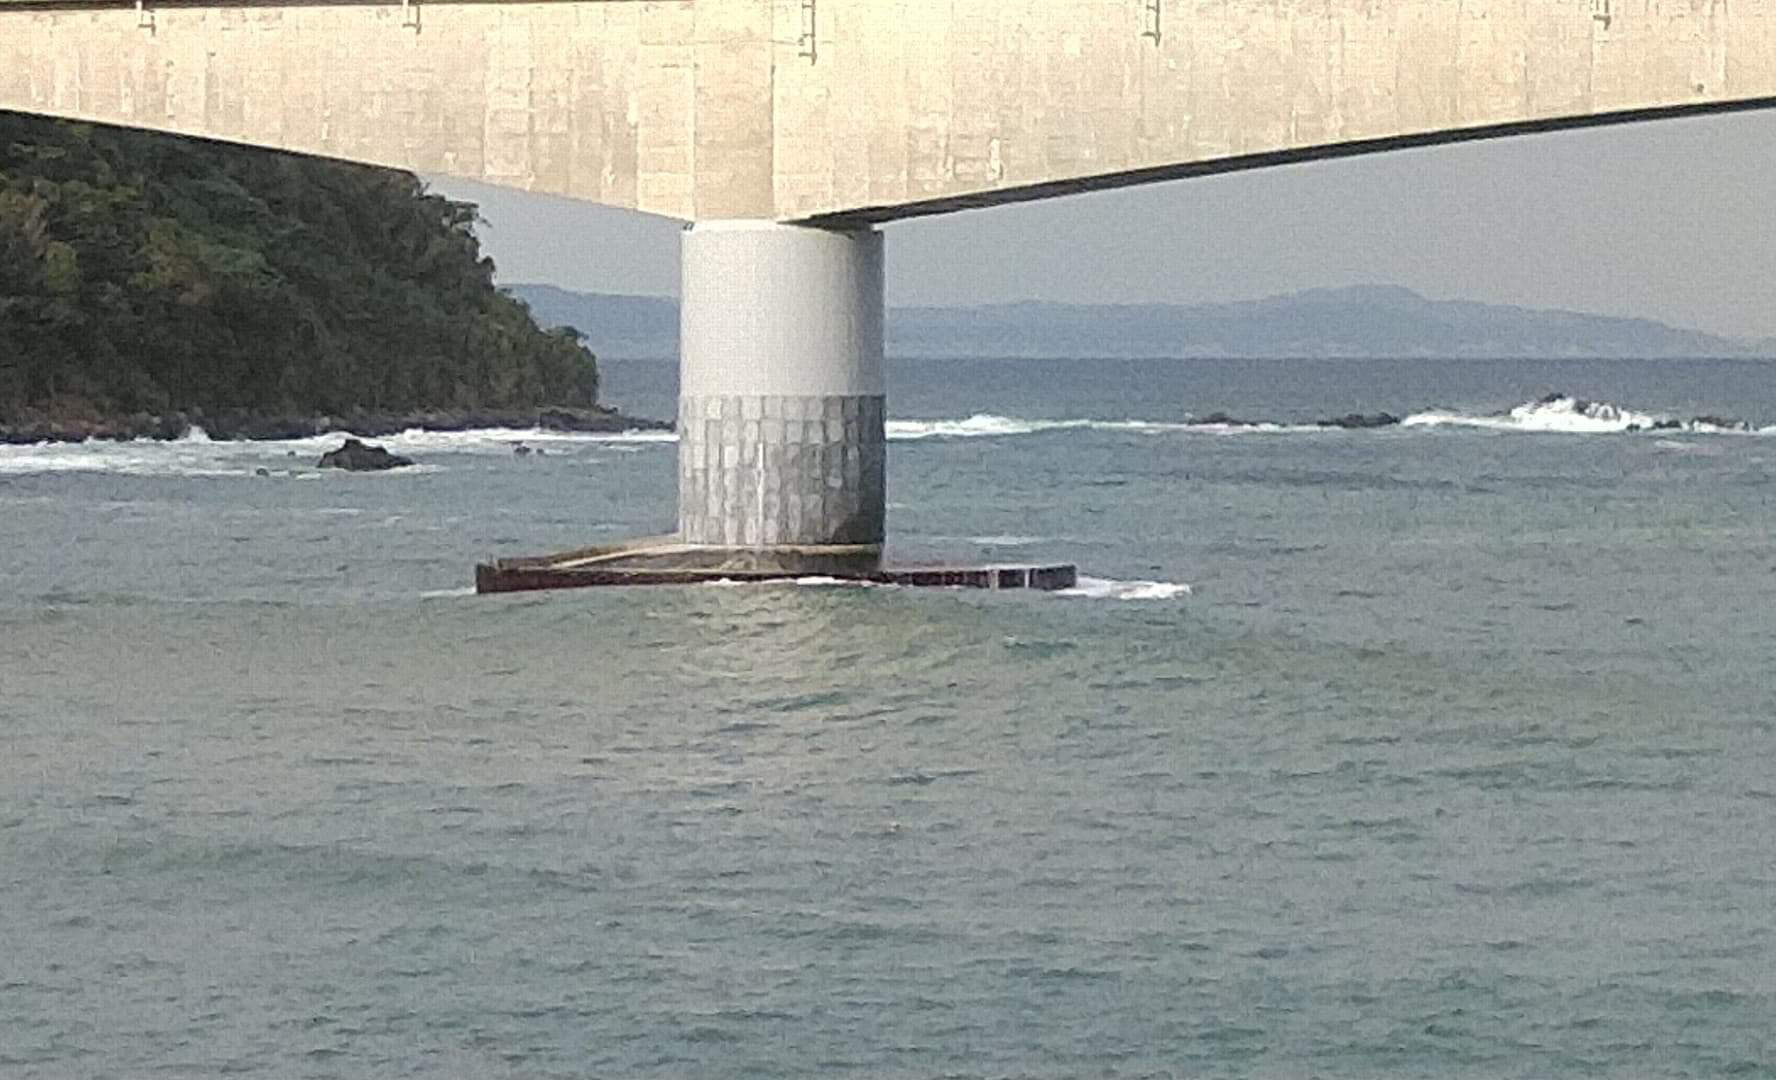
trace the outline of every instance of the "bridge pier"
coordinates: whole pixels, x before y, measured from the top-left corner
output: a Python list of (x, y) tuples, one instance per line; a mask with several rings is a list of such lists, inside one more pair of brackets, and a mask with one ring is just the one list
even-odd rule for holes
[(1078, 575), (1072, 564), (887, 566), (882, 562), (885, 533), (884, 299), (883, 238), (875, 229), (831, 230), (758, 221), (710, 221), (688, 226), (683, 235), (680, 359), (678, 533), (537, 557), (500, 559), (476, 566), (476, 589), (484, 593), (597, 586), (684, 584), (717, 580), (759, 581), (815, 575), (906, 586), (1055, 590), (1074, 586)]
[(722, 550), (752, 561), (818, 570), (835, 559), (852, 565), (879, 562), (885, 535), (884, 328), (883, 236), (875, 229), (833, 230), (758, 221), (700, 221), (683, 232), (679, 410), (679, 540), (685, 544)]

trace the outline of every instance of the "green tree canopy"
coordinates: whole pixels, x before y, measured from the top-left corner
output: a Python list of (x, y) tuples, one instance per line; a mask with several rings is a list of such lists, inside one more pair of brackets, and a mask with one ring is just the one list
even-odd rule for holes
[(524, 305), (493, 288), (493, 263), (478, 250), (475, 206), (432, 195), (413, 174), (155, 134), (0, 113), (0, 422), (28, 415), (108, 416), (147, 412), (240, 410), (282, 416), (595, 406), (598, 392), (597, 365), (576, 333), (540, 331)]

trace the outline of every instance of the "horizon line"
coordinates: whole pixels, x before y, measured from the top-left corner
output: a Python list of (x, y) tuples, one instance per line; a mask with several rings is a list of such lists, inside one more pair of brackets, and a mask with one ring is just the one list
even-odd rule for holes
[[(1744, 335), (1675, 324), (1648, 316), (1620, 315), (1560, 307), (1538, 307), (1474, 299), (1430, 296), (1408, 286), (1379, 282), (1369, 282), (1344, 285), (1308, 286), (1295, 290), (1239, 299), (1186, 301), (1150, 300), (1119, 302), (1066, 301), (1028, 298), (955, 305), (920, 303), (887, 304), (887, 311), (939, 311), (962, 312), (1021, 306), (1043, 306), (1075, 310), (1149, 308), (1182, 309), (1231, 306), (1297, 298), (1315, 292), (1352, 292), (1364, 290), (1387, 290), (1403, 293), (1430, 304), (1461, 304), (1542, 314), (1573, 315), (1596, 319), (1645, 323), (1676, 332), (1700, 334), (1726, 341), (1755, 346), (1776, 342), (1776, 335)], [(605, 297), (632, 300), (654, 300), (678, 304), (681, 298), (675, 294), (588, 291), (545, 281), (497, 282), (496, 288), (503, 290), (525, 287), (545, 287), (583, 297)], [(1636, 357), (1640, 359), (1671, 359), (1679, 357)], [(1680, 358), (1706, 359), (1705, 355)], [(1526, 359), (1544, 359), (1548, 357), (1522, 357)]]

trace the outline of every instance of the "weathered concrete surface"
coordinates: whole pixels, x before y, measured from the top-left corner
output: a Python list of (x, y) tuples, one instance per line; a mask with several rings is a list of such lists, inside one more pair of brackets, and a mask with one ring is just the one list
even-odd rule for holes
[(406, 21), (399, 3), (153, 7), (47, 0), (0, 0), (0, 108), (169, 130), (465, 177), (690, 219), (757, 218), (859, 222), (1323, 155), (1769, 101), (1776, 98), (1776, 0), (811, 0), (576, 0), (417, 5)]
[(1766, 0), (1154, 0), (962, 0), (950, 3), (820, 0), (826, 28), (818, 66), (780, 67), (776, 80), (776, 211), (784, 219), (844, 213), (866, 220), (1282, 160), (1335, 148), (1380, 148), (1440, 133), (1776, 96), (1776, 4)]
[(440, 4), (281, 4), (148, 6), (144, 15), (124, 4), (63, 5), (0, 0), (0, 108), (189, 134), (485, 181), (683, 218), (771, 216), (771, 0), (596, 0), (592, 2)]

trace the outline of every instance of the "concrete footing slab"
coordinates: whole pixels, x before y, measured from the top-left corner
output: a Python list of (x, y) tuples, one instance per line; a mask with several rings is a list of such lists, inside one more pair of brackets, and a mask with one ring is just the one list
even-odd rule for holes
[(482, 594), (610, 586), (675, 585), (705, 584), (718, 581), (759, 582), (819, 577), (863, 583), (946, 588), (1060, 590), (1077, 585), (1077, 568), (1070, 564), (1027, 564), (896, 566), (883, 563), (881, 549), (872, 545), (752, 549), (686, 544), (672, 537), (583, 549), (544, 556), (498, 559), (476, 566), (476, 591)]

